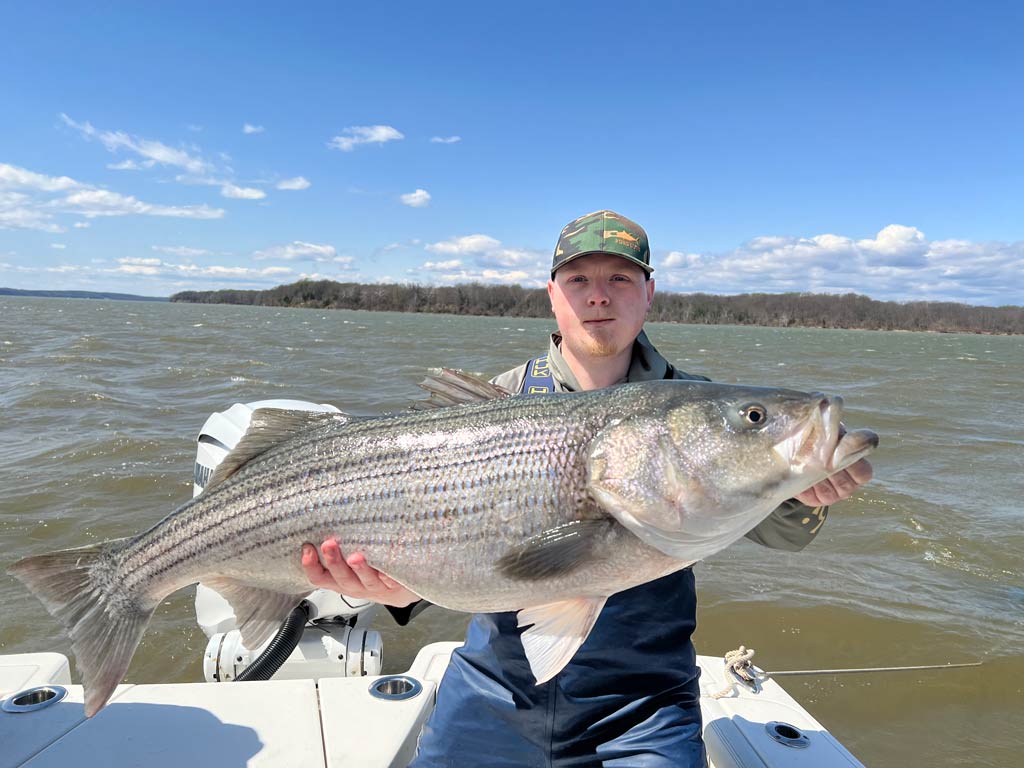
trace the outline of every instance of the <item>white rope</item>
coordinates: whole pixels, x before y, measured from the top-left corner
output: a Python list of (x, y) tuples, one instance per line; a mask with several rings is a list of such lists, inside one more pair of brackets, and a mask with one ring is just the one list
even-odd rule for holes
[(752, 665), (751, 661), (755, 654), (754, 649), (747, 649), (742, 645), (737, 649), (729, 652), (724, 656), (725, 666), (726, 686), (716, 693), (711, 694), (712, 698), (719, 699), (732, 694), (735, 688), (735, 682), (730, 677), (730, 671), (735, 674), (737, 678), (754, 687), (758, 680), (756, 668)]

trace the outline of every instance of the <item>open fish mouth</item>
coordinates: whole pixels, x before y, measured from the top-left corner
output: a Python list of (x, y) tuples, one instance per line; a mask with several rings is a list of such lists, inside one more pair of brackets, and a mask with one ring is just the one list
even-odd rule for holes
[(775, 447), (777, 454), (798, 470), (819, 469), (831, 475), (858, 461), (876, 448), (879, 441), (877, 434), (867, 429), (848, 431), (842, 422), (843, 402), (842, 397), (821, 395), (809, 418), (801, 427)]

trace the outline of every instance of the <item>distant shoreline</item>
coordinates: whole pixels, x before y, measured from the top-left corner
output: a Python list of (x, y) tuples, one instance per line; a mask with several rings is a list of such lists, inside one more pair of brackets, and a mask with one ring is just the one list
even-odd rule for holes
[(169, 297), (156, 297), (107, 292), (76, 291), (40, 290), (25, 290), (0, 287), (0, 296), (36, 297), (49, 298), (65, 298), (88, 299), (145, 301), (158, 302), (169, 302)]
[[(989, 307), (943, 302), (886, 302), (855, 294), (814, 294), (808, 293), (719, 295), (664, 293), (657, 293), (648, 317), (648, 321), (704, 325), (726, 325), (952, 333), (987, 335), (1024, 335), (1024, 306)], [(431, 286), (339, 283), (332, 281), (303, 281), (266, 290), (184, 291), (165, 298), (108, 292), (25, 290), (0, 287), (0, 296), (242, 305), (291, 308), (326, 309), (551, 319), (547, 291), (511, 286), (472, 284), (436, 287)]]
[[(1024, 306), (993, 307), (964, 305), (952, 302), (902, 302), (880, 301), (858, 294), (756, 293), (729, 296), (657, 292), (647, 319), (653, 322), (714, 325), (745, 325), (765, 327), (799, 327), (862, 330), (891, 330), (1002, 335), (1024, 335)], [(170, 302), (244, 305), (293, 308), (330, 309), (551, 319), (547, 291), (514, 285), (487, 285), (475, 283), (446, 286), (342, 283), (326, 280), (304, 280), (266, 290), (183, 291), (170, 296)]]

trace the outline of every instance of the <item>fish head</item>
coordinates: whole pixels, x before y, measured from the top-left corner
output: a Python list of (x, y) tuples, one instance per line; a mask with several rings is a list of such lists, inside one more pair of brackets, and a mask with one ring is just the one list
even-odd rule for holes
[(780, 504), (870, 453), (878, 445), (878, 436), (868, 430), (847, 431), (842, 423), (842, 397), (784, 389), (680, 381), (657, 383), (645, 405), (617, 423), (606, 428), (590, 449), (590, 491), (603, 507), (640, 538), (669, 555), (692, 562), (713, 554), (747, 533)]

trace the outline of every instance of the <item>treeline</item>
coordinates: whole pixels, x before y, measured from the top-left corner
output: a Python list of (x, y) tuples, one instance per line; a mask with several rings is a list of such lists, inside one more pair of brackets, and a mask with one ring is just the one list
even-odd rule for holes
[(0, 296), (11, 296), (57, 298), (91, 299), (110, 300), (153, 301), (166, 302), (167, 298), (118, 293), (87, 291), (31, 290), (15, 289), (0, 287)]
[[(993, 307), (973, 306), (950, 302), (886, 302), (851, 293), (842, 295), (801, 293), (724, 295), (657, 293), (649, 316), (649, 320), (698, 324), (727, 324), (784, 327), (804, 327), (1012, 334), (1024, 334), (1024, 306)], [(436, 313), (522, 317), (550, 317), (550, 305), (545, 289), (474, 283), (450, 286), (340, 283), (326, 280), (316, 281), (304, 280), (267, 290), (184, 291), (170, 296), (171, 301), (198, 303)]]

